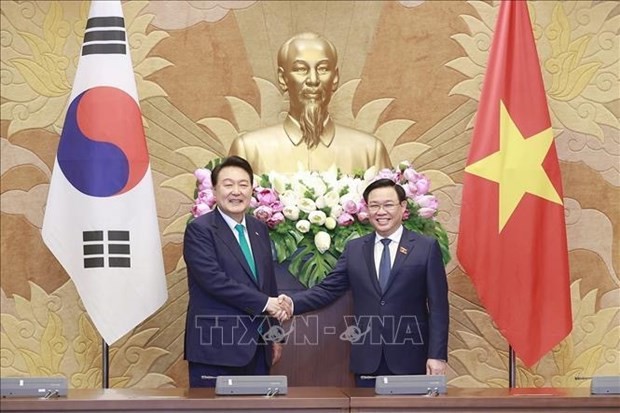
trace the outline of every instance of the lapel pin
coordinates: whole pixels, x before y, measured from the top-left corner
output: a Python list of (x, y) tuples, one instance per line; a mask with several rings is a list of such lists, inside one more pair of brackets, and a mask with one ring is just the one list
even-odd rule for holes
[(405, 255), (409, 252), (408, 251), (405, 247), (400, 246), (402, 247), (399, 248), (399, 252)]
[(259, 233), (257, 232), (254, 233), (256, 234), (254, 235), (259, 236)]

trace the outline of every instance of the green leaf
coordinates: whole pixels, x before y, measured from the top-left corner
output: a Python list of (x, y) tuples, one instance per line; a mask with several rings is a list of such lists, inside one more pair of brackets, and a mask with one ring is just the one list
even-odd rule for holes
[(268, 175), (264, 174), (260, 176), (260, 181), (259, 185), (264, 188), (271, 188), (271, 183), (270, 183)]
[(222, 163), (223, 158), (216, 158), (214, 159), (213, 159), (206, 164), (204, 168), (209, 170), (213, 170), (214, 167)]
[(274, 236), (270, 237), (272, 238), (274, 245), (276, 256), (278, 263), (282, 263), (283, 262), (287, 259), (289, 255), (288, 256), (286, 245), (283, 239), (279, 237), (275, 237)]

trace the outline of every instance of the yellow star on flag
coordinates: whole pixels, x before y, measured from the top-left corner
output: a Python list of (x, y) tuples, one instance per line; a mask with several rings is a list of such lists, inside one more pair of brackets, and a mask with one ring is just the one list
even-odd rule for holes
[(501, 232), (525, 193), (535, 195), (552, 202), (562, 205), (562, 201), (542, 165), (545, 158), (553, 141), (553, 133), (551, 127), (525, 139), (508, 112), (503, 102), (500, 100), (500, 150), (466, 167), (465, 171), (474, 175), (499, 183), (499, 232)]

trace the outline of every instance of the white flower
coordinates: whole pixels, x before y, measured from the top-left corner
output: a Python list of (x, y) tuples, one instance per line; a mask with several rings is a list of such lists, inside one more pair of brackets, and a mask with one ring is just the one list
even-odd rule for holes
[(363, 176), (364, 180), (366, 181), (370, 181), (374, 179), (377, 175), (378, 171), (376, 166), (372, 166), (366, 170)]
[(341, 205), (338, 204), (331, 208), (330, 213), (330, 217), (336, 219), (343, 213), (343, 209)]
[(369, 183), (359, 179), (357, 179), (353, 181), (349, 187), (352, 194), (354, 194), (361, 199), (364, 191), (365, 190)]
[(296, 224), (296, 228), (299, 232), (303, 233), (307, 233), (310, 229), (310, 222), (306, 220), (299, 220)]
[(337, 182), (338, 180), (337, 176), (338, 172), (338, 168), (334, 165), (332, 165), (327, 171), (323, 172), (322, 177), (325, 183), (328, 185), (333, 187)]
[(326, 200), (325, 200), (324, 196), (320, 196), (316, 199), (315, 203), (317, 208), (320, 209), (325, 208), (326, 204)]
[(307, 186), (302, 183), (303, 182), (297, 181), (293, 181), (292, 184), (292, 188), (295, 193), (299, 197), (305, 197), (306, 193), (308, 190)]
[(315, 235), (314, 240), (315, 245), (317, 249), (321, 254), (328, 250), (330, 248), (331, 242), (331, 238), (329, 234), (323, 231), (320, 231)]
[(330, 230), (332, 230), (336, 227), (337, 223), (336, 219), (330, 216), (331, 217), (327, 217), (325, 221), (325, 227)]
[(318, 210), (320, 211), (314, 211), (310, 212), (308, 216), (308, 220), (312, 223), (320, 226), (324, 224), (326, 220), (326, 214), (322, 211)]
[(296, 193), (290, 190), (287, 190), (282, 193), (279, 194), (279, 198), (283, 205), (286, 206), (297, 206), (299, 198)]
[(297, 221), (299, 218), (300, 209), (295, 206), (285, 206), (282, 212), (286, 219), (292, 220), (293, 221)]
[(269, 180), (273, 188), (280, 194), (284, 193), (286, 190), (287, 179), (284, 175), (273, 172), (272, 171), (269, 175)]
[(305, 181), (311, 177), (314, 172), (309, 170), (303, 169), (301, 169), (296, 172), (293, 180), (296, 181), (300, 182)]
[(326, 192), (327, 188), (325, 184), (320, 176), (311, 176), (304, 180), (305, 184), (314, 191), (314, 195), (318, 197), (322, 195)]
[(298, 205), (299, 209), (304, 212), (309, 213), (312, 211), (316, 210), (316, 206), (315, 202), (311, 199), (307, 198), (303, 198), (299, 201)]
[(335, 191), (330, 191), (325, 194), (323, 198), (326, 206), (331, 208), (339, 203), (339, 194)]

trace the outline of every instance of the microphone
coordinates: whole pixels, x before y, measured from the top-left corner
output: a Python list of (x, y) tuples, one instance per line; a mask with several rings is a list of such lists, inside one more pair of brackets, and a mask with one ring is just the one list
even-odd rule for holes
[(591, 394), (612, 394), (616, 395), (620, 394), (620, 374), (615, 376), (575, 376), (574, 379), (577, 380), (591, 380)]

